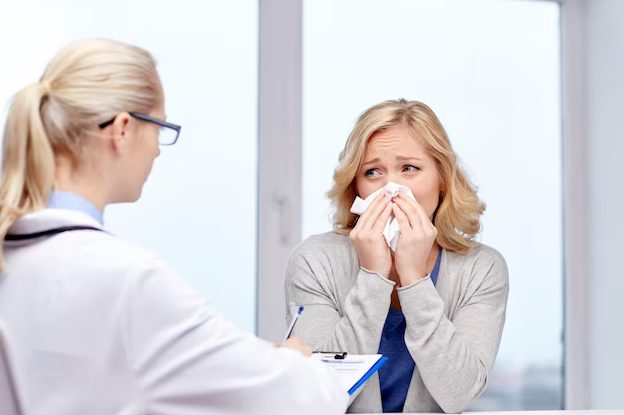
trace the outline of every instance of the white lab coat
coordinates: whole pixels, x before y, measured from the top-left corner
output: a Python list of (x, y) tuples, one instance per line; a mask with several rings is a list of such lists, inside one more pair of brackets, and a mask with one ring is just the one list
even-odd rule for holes
[[(328, 414), (345, 413), (348, 397), (319, 361), (303, 357), (292, 350), (274, 348), (271, 344), (238, 330), (209, 307), (201, 297), (174, 271), (153, 254), (107, 233), (81, 230), (59, 234), (45, 239), (5, 243), (6, 272), (0, 275), (0, 318), (6, 326), (19, 387), (28, 415), (165, 414), (185, 415), (206, 414)], [(84, 213), (59, 209), (46, 209), (23, 217), (12, 226), (9, 233), (22, 234), (69, 225), (100, 226), (97, 222)]]

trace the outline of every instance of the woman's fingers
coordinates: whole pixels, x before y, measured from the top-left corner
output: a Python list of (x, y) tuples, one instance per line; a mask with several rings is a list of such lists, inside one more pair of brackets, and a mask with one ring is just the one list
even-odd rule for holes
[(385, 192), (380, 192), (380, 194), (375, 198), (371, 204), (361, 216), (356, 224), (357, 231), (363, 230), (367, 230), (372, 228), (376, 222), (379, 216), (383, 211), (385, 207), (390, 201), (388, 197), (386, 197)]
[(418, 218), (420, 214), (409, 210), (404, 201), (402, 207), (399, 202), (395, 204), (394, 213), (396, 218), (399, 223), (400, 233), (397, 249), (395, 253), (395, 265), (402, 285), (409, 285), (418, 279), (423, 277), (427, 272), (426, 264), (429, 253), (437, 235), (437, 231), (431, 222), (425, 223), (425, 227), (412, 228), (406, 210), (412, 216), (412, 221), (421, 221)]
[(392, 208), (393, 214), (394, 212), (395, 217), (399, 223), (399, 226), (401, 233), (405, 233), (412, 229), (412, 228), (409, 221), (407, 216), (399, 206), (397, 203), (393, 203)]
[(376, 234), (382, 234), (385, 226), (393, 211), (393, 207), (396, 205), (392, 201), (388, 199), (387, 203), (382, 211), (378, 217), (372, 228), (372, 232)]
[(360, 265), (369, 270), (384, 276), (388, 277), (392, 264), (392, 260), (386, 243), (383, 236), (383, 228), (389, 217), (392, 210), (392, 201), (382, 192), (373, 202), (360, 218), (352, 231), (351, 230), (350, 237), (357, 254)]
[(412, 199), (408, 197), (402, 197), (401, 201), (402, 200), (404, 200), (417, 211), (420, 217), (423, 221), (425, 223), (432, 223), (431, 219), (427, 213), (426, 212), (423, 206), (416, 200)]
[(365, 229), (375, 209), (381, 202), (384, 197), (384, 193), (380, 192), (374, 200), (373, 200), (364, 213), (361, 214), (357, 222), (353, 228), (356, 232), (362, 229)]
[[(423, 219), (417, 208), (418, 203), (410, 198), (409, 197), (405, 197), (399, 194), (399, 196), (394, 198), (394, 201), (400, 208), (405, 215), (412, 229), (423, 229), (423, 227), (426, 223)], [(425, 214), (425, 220), (429, 221), (427, 220)]]

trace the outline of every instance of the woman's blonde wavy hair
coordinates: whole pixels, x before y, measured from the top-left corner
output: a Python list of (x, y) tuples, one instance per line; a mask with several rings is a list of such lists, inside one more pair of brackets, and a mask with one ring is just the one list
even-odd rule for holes
[(480, 231), (480, 217), (485, 209), (485, 204), (479, 200), (476, 189), (469, 181), (459, 163), (458, 158), (439, 119), (429, 107), (421, 102), (401, 99), (384, 101), (366, 110), (358, 119), (339, 157), (339, 163), (334, 172), (334, 185), (327, 194), (336, 209), (333, 218), (335, 232), (347, 235), (354, 227), (358, 216), (350, 212), (350, 208), (357, 195), (355, 181), (356, 175), (361, 165), (368, 141), (377, 131), (394, 126), (402, 126), (412, 132), (415, 139), (420, 139), (436, 164), (440, 179), (440, 202), (434, 214), (434, 224), (438, 231), (436, 242), (444, 249), (460, 253), (466, 252), (473, 245), (475, 236)]
[(61, 50), (49, 63), (39, 82), (25, 87), (14, 95), (5, 126), (3, 141), (2, 176), (0, 180), (0, 270), (5, 268), (2, 252), (4, 238), (11, 224), (22, 215), (39, 210), (45, 207), (54, 183), (55, 171), (55, 157), (64, 156), (78, 164), (90, 133), (98, 130), (98, 125), (126, 111), (151, 112), (162, 102), (163, 94), (154, 58), (146, 51), (138, 47), (108, 39), (89, 39), (72, 43)]

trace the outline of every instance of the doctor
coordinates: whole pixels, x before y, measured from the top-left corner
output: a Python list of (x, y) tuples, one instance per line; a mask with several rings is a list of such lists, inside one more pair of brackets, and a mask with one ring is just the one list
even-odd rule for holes
[(0, 184), (0, 241), (4, 240), (1, 258), (0, 291), (0, 318), (7, 328), (18, 384), (27, 414), (229, 414), (268, 413), (327, 414), (344, 413), (348, 397), (319, 362), (300, 355), (310, 351), (295, 338), (279, 348), (237, 329), (205, 304), (204, 300), (173, 270), (152, 253), (117, 238), (103, 229), (102, 212), (109, 203), (137, 201), (160, 147), (176, 143), (181, 127), (165, 121), (163, 90), (151, 55), (143, 49), (111, 40), (99, 39), (76, 42), (61, 50), (49, 64), (40, 81), (21, 90), (14, 97), (4, 132), (2, 178)]

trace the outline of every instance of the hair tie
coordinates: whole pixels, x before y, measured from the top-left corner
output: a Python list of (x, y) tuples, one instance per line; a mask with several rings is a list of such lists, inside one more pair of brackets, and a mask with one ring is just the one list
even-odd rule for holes
[(43, 95), (49, 95), (51, 91), (51, 86), (50, 81), (46, 79), (47, 80), (43, 80), (39, 83), (41, 91)]

